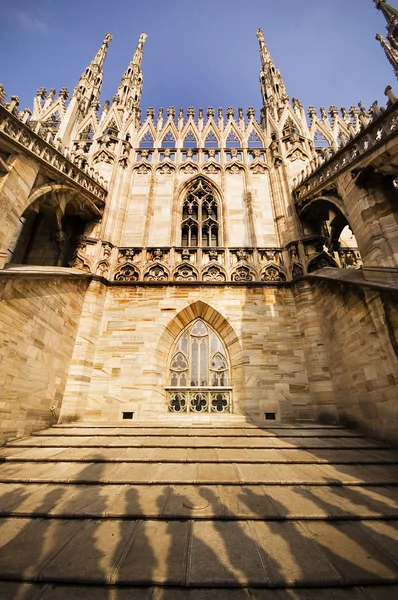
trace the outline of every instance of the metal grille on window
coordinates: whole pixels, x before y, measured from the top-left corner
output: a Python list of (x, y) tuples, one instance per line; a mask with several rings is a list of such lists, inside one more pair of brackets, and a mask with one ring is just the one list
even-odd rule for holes
[(187, 196), (183, 206), (182, 223), (182, 247), (217, 247), (220, 243), (219, 209), (218, 204), (210, 185), (202, 179), (196, 179), (188, 191)]
[(170, 384), (167, 388), (169, 411), (177, 413), (185, 412), (198, 413), (210, 412), (215, 413), (231, 412), (231, 403), (232, 387), (230, 387), (230, 373), (228, 357), (223, 343), (218, 335), (206, 324), (199, 318), (185, 330), (178, 338), (173, 349), (169, 369), (169, 380)]

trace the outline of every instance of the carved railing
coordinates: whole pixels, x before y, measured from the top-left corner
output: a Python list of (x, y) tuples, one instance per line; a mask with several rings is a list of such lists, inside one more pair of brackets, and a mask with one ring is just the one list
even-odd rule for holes
[[(315, 195), (325, 188), (333, 184), (338, 177), (347, 170), (352, 169), (355, 164), (370, 156), (379, 147), (398, 135), (398, 102), (394, 102), (389, 108), (382, 112), (368, 125), (344, 146), (326, 160), (323, 164), (319, 165), (315, 159), (306, 172), (302, 172), (301, 176), (295, 182), (294, 197), (297, 205), (300, 209), (309, 198)], [(330, 147), (329, 152), (333, 152)]]
[(97, 208), (103, 208), (107, 194), (106, 183), (91, 168), (81, 169), (71, 159), (68, 152), (61, 144), (54, 142), (51, 134), (47, 133), (46, 137), (41, 136), (40, 130), (33, 130), (29, 121), (25, 122), (6, 107), (0, 104), (0, 135), (23, 149), (25, 153), (29, 154), (42, 162), (53, 171), (57, 172), (57, 178), (71, 183), (85, 194), (90, 196)]
[[(77, 252), (70, 266), (103, 277), (110, 281), (133, 284), (140, 283), (193, 283), (198, 282), (206, 284), (249, 284), (259, 282), (270, 285), (279, 284), (301, 277), (307, 272), (307, 268), (319, 257), (321, 269), (325, 251), (321, 251), (317, 254), (305, 255), (297, 243), (290, 244), (288, 248), (232, 248), (218, 247), (208, 248), (166, 247), (114, 247), (111, 243), (81, 236)], [(325, 265), (346, 268), (359, 268), (363, 265), (357, 248), (341, 248), (340, 252), (325, 257), (330, 260)]]

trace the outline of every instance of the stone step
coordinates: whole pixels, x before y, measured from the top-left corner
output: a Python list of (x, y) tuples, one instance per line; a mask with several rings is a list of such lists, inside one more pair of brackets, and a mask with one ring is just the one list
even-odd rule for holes
[(78, 584), (147, 586), (238, 587), (313, 587), (391, 584), (398, 584), (398, 521), (259, 521), (227, 521), (102, 519), (15, 519), (0, 519), (0, 579)]
[(235, 425), (189, 427), (185, 425), (88, 427), (72, 425), (43, 431), (29, 438), (13, 441), (0, 450), (0, 597), (9, 600), (128, 600), (221, 599), (276, 600), (350, 600), (387, 600), (398, 591), (398, 453), (386, 446), (343, 428), (305, 425), (263, 427)]
[(349, 449), (343, 450), (339, 448), (321, 449), (309, 451), (292, 448), (270, 448), (266, 449), (258, 448), (207, 448), (191, 446), (172, 448), (158, 446), (136, 447), (131, 448), (119, 447), (108, 447), (94, 448), (90, 446), (83, 447), (36, 446), (32, 447), (11, 446), (0, 450), (0, 462), (73, 462), (89, 463), (94, 462), (164, 462), (199, 463), (206, 462), (233, 463), (285, 464), (320, 464), (324, 463), (343, 464), (373, 464), (398, 463), (398, 452), (387, 449)]
[(90, 485), (67, 485), (26, 483), (20, 484), (0, 484), (0, 516), (7, 517), (13, 516), (53, 518), (91, 518), (95, 519), (112, 518), (163, 519), (293, 520), (340, 519), (385, 519), (398, 518), (398, 488), (385, 486), (280, 486), (252, 485), (239, 486), (219, 485), (199, 486), (183, 484), (175, 485), (133, 485), (129, 484), (109, 485), (94, 484)]
[(364, 438), (329, 438), (309, 437), (298, 438), (288, 437), (284, 438), (266, 437), (239, 438), (235, 437), (222, 438), (169, 437), (165, 436), (161, 437), (115, 436), (102, 437), (98, 436), (92, 437), (59, 437), (43, 436), (16, 440), (7, 444), (7, 448), (21, 447), (74, 448), (104, 448), (108, 447), (127, 448), (135, 447), (164, 448), (228, 448), (232, 449), (243, 448), (282, 449), (308, 449), (312, 450), (323, 449), (388, 449), (389, 447), (382, 443)]
[(275, 464), (200, 462), (185, 463), (173, 462), (141, 462), (97, 463), (61, 462), (48, 461), (42, 462), (27, 461), (23, 463), (14, 461), (0, 463), (0, 483), (13, 482), (74, 483), (88, 483), (119, 484), (125, 483), (144, 484), (162, 483), (213, 484), (222, 483), (236, 485), (246, 484), (291, 485), (324, 485), (328, 484), (343, 485), (398, 485), (398, 464), (353, 465), (331, 464)]
[(203, 427), (190, 428), (180, 427), (147, 427), (135, 428), (129, 427), (119, 428), (84, 428), (46, 429), (33, 433), (34, 437), (46, 436), (50, 437), (64, 436), (68, 437), (75, 436), (79, 437), (90, 436), (129, 436), (136, 435), (140, 437), (151, 436), (159, 437), (163, 436), (212, 437), (218, 438), (229, 437), (262, 437), (266, 436), (271, 437), (334, 437), (363, 438), (364, 436), (360, 432), (350, 431), (344, 428), (330, 427), (299, 427), (295, 426), (285, 427), (262, 428), (256, 427), (249, 428), (243, 427), (211, 427), (207, 428)]
[(61, 584), (27, 583), (18, 583), (10, 581), (0, 581), (0, 597), (6, 600), (158, 600), (395, 600), (398, 596), (398, 586), (393, 584), (378, 586), (373, 585), (329, 588), (273, 589), (244, 588), (242, 589), (218, 587), (214, 589), (204, 588), (192, 588), (153, 587), (74, 585), (66, 586)]

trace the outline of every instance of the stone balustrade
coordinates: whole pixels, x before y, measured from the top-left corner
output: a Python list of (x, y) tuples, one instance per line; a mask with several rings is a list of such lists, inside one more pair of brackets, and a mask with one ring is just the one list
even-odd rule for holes
[(39, 127), (32, 128), (32, 123), (15, 115), (15, 108), (12, 103), (7, 106), (0, 104), (0, 135), (9, 140), (14, 144), (23, 148), (24, 152), (33, 156), (42, 162), (53, 171), (55, 171), (57, 179), (65, 180), (79, 187), (81, 191), (90, 196), (97, 208), (102, 209), (107, 195), (107, 183), (91, 168), (87, 167), (83, 170), (73, 162), (67, 150), (59, 143), (55, 142), (48, 132), (43, 136)]
[[(147, 282), (170, 283), (174, 282), (218, 284), (226, 283), (245, 284), (259, 282), (269, 284), (282, 284), (304, 275), (318, 255), (302, 256), (297, 244), (290, 245), (289, 249), (277, 248), (260, 248), (208, 247), (204, 248), (182, 247), (114, 247), (111, 243), (81, 236), (77, 252), (70, 266), (92, 273), (118, 283), (132, 283)], [(331, 258), (330, 266), (345, 268), (361, 268), (362, 264), (357, 248), (343, 248)], [(318, 256), (322, 258), (325, 252), (321, 251)]]

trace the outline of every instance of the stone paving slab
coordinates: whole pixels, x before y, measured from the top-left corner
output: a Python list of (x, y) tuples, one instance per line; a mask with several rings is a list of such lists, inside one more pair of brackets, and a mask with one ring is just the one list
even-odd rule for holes
[(309, 521), (305, 526), (316, 541), (320, 550), (325, 553), (330, 561), (342, 575), (346, 584), (373, 584), (386, 581), (398, 583), (398, 538), (395, 539), (393, 554), (391, 551), (392, 545), (387, 548), (382, 544), (384, 536), (378, 535), (376, 544), (374, 537), (368, 534), (361, 523), (347, 522), (331, 522)]
[(319, 544), (317, 544), (308, 531), (300, 522), (259, 522), (255, 524), (254, 533), (262, 560), (265, 566), (269, 582), (273, 585), (297, 586), (306, 585), (341, 585), (343, 580), (339, 572), (328, 559)]

